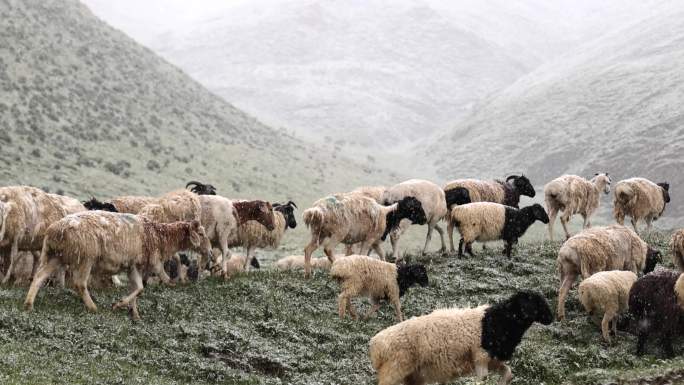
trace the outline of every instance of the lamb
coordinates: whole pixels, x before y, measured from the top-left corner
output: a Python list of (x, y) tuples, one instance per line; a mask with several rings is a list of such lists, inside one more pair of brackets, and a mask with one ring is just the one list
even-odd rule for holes
[(29, 251), (34, 253), (34, 257), (41, 248), (46, 229), (52, 224), (65, 216), (86, 209), (77, 200), (54, 194), (49, 194), (37, 188), (26, 186), (13, 186), (0, 188), (0, 218), (2, 222), (0, 226), (0, 251), (9, 252), (9, 266), (7, 272), (2, 281), (3, 284), (8, 284), (13, 275), (14, 268), (19, 251)]
[(684, 228), (676, 231), (672, 234), (671, 239), (669, 245), (672, 253), (673, 263), (680, 271), (684, 272)]
[(485, 305), (474, 308), (454, 308), (437, 310), (427, 315), (413, 318), (382, 330), (370, 340), (369, 351), (371, 362), (377, 373), (378, 385), (396, 385), (401, 384), (424, 385), (430, 383), (447, 383), (459, 377), (476, 375), (480, 380), (487, 376), (489, 370), (494, 370), (502, 376), (498, 384), (509, 384), (513, 377), (511, 370), (504, 362), (510, 360), (525, 333), (535, 321), (548, 326), (552, 321), (552, 313), (545, 299), (538, 293), (522, 291), (495, 305)]
[(663, 214), (666, 204), (670, 202), (669, 188), (669, 184), (665, 182), (659, 183), (655, 183), (643, 178), (632, 178), (618, 182), (615, 187), (614, 198), (614, 217), (618, 224), (624, 224), (625, 216), (630, 215), (633, 229), (638, 232), (637, 225), (639, 220), (644, 220), (647, 225), (647, 231), (651, 231), (652, 221), (656, 220)]
[[(226, 278), (230, 278), (234, 275), (246, 271), (245, 266), (248, 260), (246, 256), (239, 255), (233, 254), (231, 257), (223, 262), (223, 270)], [(258, 264), (253, 263), (252, 266), (259, 268)], [(256, 259), (251, 260), (256, 262)]]
[(209, 184), (204, 184), (200, 182), (195, 181), (191, 181), (186, 184), (186, 189), (191, 186), (193, 186), (190, 191), (198, 195), (216, 195), (216, 189), (213, 185)]
[(361, 243), (360, 254), (367, 255), (371, 246), (377, 253), (384, 261), (384, 253), (379, 243), (385, 240), (388, 234), (397, 227), (402, 219), (409, 219), (412, 223), (426, 224), (426, 215), (419, 200), (413, 197), (406, 197), (391, 206), (381, 206), (372, 199), (356, 194), (337, 194), (321, 199), (303, 213), (304, 222), (311, 232), (311, 240), (304, 249), (305, 259), (305, 276), (310, 278), (311, 268), (310, 261), (312, 253), (321, 245), (331, 262), (334, 262), (333, 250), (338, 243), (343, 243), (349, 245)]
[(463, 256), (463, 244), (468, 253), (472, 255), (472, 241), (486, 241), (502, 239), (506, 242), (505, 253), (510, 258), (513, 245), (517, 244), (518, 238), (522, 236), (531, 225), (537, 220), (545, 223), (549, 223), (549, 218), (541, 205), (537, 204), (520, 209), (491, 202), (477, 202), (453, 207), (449, 219), (448, 229), (451, 251), (454, 252), (453, 235), (453, 228), (458, 227), (461, 234), (461, 239), (459, 243), (459, 256)]
[[(282, 271), (287, 270), (303, 270), (305, 266), (305, 255), (291, 255), (279, 259), (276, 263), (277, 268)], [(311, 258), (311, 264), (313, 269), (330, 270), (331, 264), (330, 260), (326, 257), (322, 257), (318, 258)], [(335, 255), (333, 259), (337, 260), (346, 256), (344, 255)]]
[(567, 240), (560, 248), (557, 259), (557, 265), (560, 277), (560, 283), (557, 312), (558, 320), (563, 320), (565, 316), (565, 299), (575, 280), (580, 275), (585, 279), (600, 271), (619, 270), (631, 271), (636, 274), (641, 272), (646, 273), (653, 271), (656, 265), (662, 259), (660, 252), (650, 247), (633, 231), (621, 225), (612, 225), (610, 226), (586, 229)]
[(266, 229), (263, 225), (255, 221), (250, 221), (238, 226), (238, 235), (239, 243), (245, 248), (246, 252), (245, 266), (254, 259), (254, 253), (257, 248), (272, 248), (274, 249), (278, 247), (287, 229), (294, 229), (297, 225), (294, 210), (297, 206), (294, 202), (290, 201), (284, 204), (276, 203), (272, 205), (273, 209), (274, 229), (270, 230)]
[(491, 181), (485, 181), (474, 179), (463, 179), (450, 181), (444, 186), (444, 190), (447, 196), (451, 195), (453, 199), (466, 200), (462, 203), (457, 204), (479, 202), (490, 202), (497, 203), (518, 208), (521, 194), (530, 197), (534, 197), (536, 193), (528, 178), (523, 175), (511, 175), (504, 181), (497, 180)]
[(338, 308), (340, 318), (344, 318), (347, 307), (353, 319), (357, 319), (357, 313), (350, 299), (360, 296), (370, 297), (372, 307), (362, 319), (367, 319), (379, 309), (381, 300), (386, 299), (395, 307), (396, 316), (399, 321), (403, 320), (400, 302), (400, 297), (404, 295), (408, 288), (417, 283), (423, 287), (428, 285), (428, 279), (427, 272), (424, 266), (420, 264), (401, 264), (397, 265), (368, 257), (364, 255), (353, 255), (334, 261), (330, 270), (330, 276), (340, 284), (341, 292), (338, 298)]
[(44, 281), (61, 267), (67, 267), (72, 275), (73, 282), (89, 311), (96, 311), (97, 307), (90, 296), (87, 284), (91, 271), (111, 275), (124, 271), (128, 272), (130, 291), (129, 295), (113, 305), (114, 309), (127, 306), (133, 319), (140, 320), (137, 305), (137, 297), (143, 291), (142, 277), (149, 271), (155, 271), (160, 277), (163, 270), (163, 263), (180, 250), (192, 250), (210, 257), (211, 249), (210, 243), (199, 221), (164, 224), (150, 222), (144, 218), (129, 214), (123, 214), (100, 211), (87, 211), (67, 216), (54, 223), (47, 229), (38, 270), (27, 295), (24, 305), (27, 311), (32, 310), (36, 295)]
[(591, 217), (599, 207), (601, 191), (605, 194), (609, 194), (610, 190), (611, 180), (608, 173), (596, 173), (594, 177), (590, 180), (574, 175), (564, 175), (557, 178), (545, 185), (544, 190), (546, 205), (550, 220), (548, 225), (549, 237), (552, 242), (554, 237), (553, 228), (557, 214), (562, 211), (560, 220), (567, 239), (571, 236), (567, 228), (567, 224), (573, 215), (578, 214), (582, 216), (584, 221), (583, 228), (591, 227)]
[(239, 227), (252, 220), (259, 222), (270, 231), (275, 229), (273, 209), (270, 203), (261, 200), (247, 201), (234, 201), (218, 195), (199, 195), (201, 210), (201, 222), (207, 233), (213, 247), (218, 248), (221, 252), (219, 257), (214, 259), (214, 266), (222, 266), (222, 261), (230, 257), (229, 245), (240, 245), (238, 234)]
[[(383, 195), (383, 204), (387, 205), (395, 203), (406, 197), (415, 197), (421, 204), (426, 216), (428, 228), (426, 239), (422, 252), (425, 253), (431, 239), (433, 230), (436, 229), (440, 236), (441, 245), (440, 252), (446, 252), (446, 247), (443, 229), (439, 226), (438, 222), (445, 218), (448, 213), (444, 191), (437, 185), (429, 181), (417, 179), (411, 179), (388, 188)], [(399, 228), (391, 234), (391, 240), (394, 260), (400, 260), (399, 252), (398, 240), (411, 223), (404, 221)]]
[(678, 303), (675, 291), (675, 283), (682, 278), (682, 273), (666, 270), (657, 270), (638, 279), (631, 289), (629, 295), (629, 307), (630, 313), (637, 323), (637, 355), (642, 355), (645, 350), (645, 346), (650, 334), (656, 334), (667, 358), (674, 357), (672, 341), (676, 336), (684, 332), (684, 310)]
[(580, 300), (585, 310), (591, 315), (595, 315), (604, 314), (601, 322), (601, 326), (603, 338), (607, 343), (611, 343), (610, 332), (611, 321), (613, 331), (617, 336), (617, 321), (616, 316), (627, 311), (628, 307), (629, 292), (632, 286), (637, 279), (637, 275), (630, 271), (623, 271), (616, 270), (599, 272), (584, 280), (580, 283), (578, 292)]

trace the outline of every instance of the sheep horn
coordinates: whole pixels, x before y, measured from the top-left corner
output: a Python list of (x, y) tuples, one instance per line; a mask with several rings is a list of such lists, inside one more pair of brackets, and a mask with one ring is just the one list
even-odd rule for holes
[(204, 184), (196, 181), (191, 181), (186, 184), (185, 188), (187, 188), (192, 185), (199, 186), (204, 186)]
[(506, 182), (508, 182), (512, 179), (516, 179), (519, 178), (519, 177), (515, 175), (512, 175), (506, 178)]
[(295, 207), (296, 208), (298, 208), (296, 204), (292, 201), (290, 201), (292, 200), (288, 201), (287, 205), (291, 205)]

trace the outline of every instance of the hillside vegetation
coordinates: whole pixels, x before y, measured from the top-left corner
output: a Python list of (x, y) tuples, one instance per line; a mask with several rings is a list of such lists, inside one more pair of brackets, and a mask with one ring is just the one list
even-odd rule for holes
[(441, 177), (466, 176), (501, 176), (511, 172), (525, 172), (540, 186), (559, 175), (569, 173), (590, 177), (596, 172), (609, 172), (614, 181), (633, 176), (642, 176), (653, 180), (670, 182), (672, 201), (667, 208), (661, 225), (674, 227), (684, 214), (684, 176), (680, 171), (684, 165), (681, 154), (684, 143), (684, 116), (680, 110), (684, 100), (684, 80), (681, 69), (684, 65), (684, 22), (684, 3), (673, 1), (660, 2), (643, 20), (581, 47), (556, 60), (551, 61), (480, 104), (472, 115), (460, 122), (446, 134), (435, 137), (431, 145), (421, 151), (422, 156), (430, 156)]
[(0, 178), (1, 185), (28, 184), (84, 198), (91, 195), (102, 197), (129, 194), (158, 194), (184, 186), (189, 179), (212, 182), (222, 195), (233, 197), (262, 197), (274, 200), (293, 199), (303, 205), (328, 192), (345, 190), (362, 184), (383, 182), (392, 178), (370, 163), (363, 166), (338, 156), (333, 146), (328, 148), (314, 147), (283, 132), (269, 128), (208, 91), (181, 71), (98, 19), (77, 0), (11, 0), (0, 2), (0, 102)]
[[(365, 322), (339, 319), (336, 313), (338, 286), (323, 273), (318, 273), (310, 280), (305, 280), (301, 272), (275, 272), (264, 262), (264, 270), (240, 275), (227, 282), (212, 279), (176, 288), (148, 287), (139, 300), (142, 322), (132, 324), (124, 311), (111, 311), (109, 305), (125, 293), (124, 289), (95, 291), (94, 296), (99, 308), (98, 314), (88, 314), (79, 298), (71, 291), (45, 287), (39, 294), (33, 314), (24, 313), (19, 307), (26, 293), (24, 288), (4, 289), (0, 298), (0, 381), (4, 384), (37, 384), (60, 383), (83, 384), (212, 384), (375, 384), (375, 377), (368, 358), (367, 343), (374, 334), (395, 322), (393, 308), (383, 305), (377, 317)], [(601, 341), (600, 329), (585, 315), (573, 289), (567, 302), (568, 321), (547, 326), (532, 326), (511, 361), (515, 384), (662, 384), (683, 376), (684, 357), (664, 361), (654, 343), (644, 357), (635, 357), (635, 336), (620, 331), (614, 345), (606, 346)], [(558, 282), (555, 260), (559, 244), (530, 243), (521, 246), (512, 260), (505, 260), (499, 244), (476, 257), (460, 259), (453, 256), (431, 254), (420, 258), (410, 257), (428, 265), (429, 287), (411, 289), (401, 301), (406, 317), (418, 316), (446, 306), (474, 306), (503, 299), (521, 288), (541, 291), (555, 309)], [(655, 234), (650, 241), (666, 252), (666, 234)], [(453, 384), (475, 384), (474, 379), (464, 379)], [(498, 378), (493, 375), (485, 384), (495, 384)], [(358, 310), (365, 311), (368, 305), (365, 301)]]

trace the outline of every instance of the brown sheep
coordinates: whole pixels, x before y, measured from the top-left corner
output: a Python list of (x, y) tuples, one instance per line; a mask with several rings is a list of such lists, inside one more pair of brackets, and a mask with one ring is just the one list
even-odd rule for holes
[(127, 306), (134, 320), (140, 319), (137, 307), (137, 297), (143, 290), (142, 277), (151, 270), (158, 274), (163, 270), (163, 263), (180, 250), (193, 250), (208, 257), (211, 253), (211, 246), (203, 228), (198, 221), (166, 224), (151, 222), (144, 218), (133, 215), (98, 211), (89, 211), (68, 216), (54, 223), (47, 229), (40, 261), (40, 266), (32, 283), (25, 301), (25, 310), (31, 310), (38, 291), (45, 280), (60, 268), (67, 267), (71, 274), (73, 282), (82, 298), (87, 309), (94, 312), (97, 308), (88, 291), (88, 280), (91, 272), (112, 275), (124, 271), (128, 271), (130, 294), (112, 306), (114, 309)]
[(562, 211), (560, 219), (562, 225), (567, 239), (571, 236), (567, 228), (567, 224), (573, 215), (578, 214), (582, 216), (584, 221), (583, 228), (591, 227), (591, 217), (598, 208), (600, 203), (601, 193), (609, 194), (611, 181), (607, 173), (597, 173), (591, 180), (587, 180), (579, 176), (573, 175), (564, 175), (553, 180), (545, 185), (544, 191), (547, 210), (550, 220), (548, 227), (550, 240), (553, 241), (553, 228), (557, 214)]
[(651, 231), (652, 221), (657, 220), (664, 212), (666, 204), (670, 202), (669, 187), (669, 183), (655, 183), (643, 178), (632, 178), (620, 181), (616, 184), (614, 194), (614, 217), (618, 224), (624, 224), (625, 216), (630, 215), (633, 229), (638, 232), (637, 225), (639, 220), (644, 220), (647, 225), (647, 231)]

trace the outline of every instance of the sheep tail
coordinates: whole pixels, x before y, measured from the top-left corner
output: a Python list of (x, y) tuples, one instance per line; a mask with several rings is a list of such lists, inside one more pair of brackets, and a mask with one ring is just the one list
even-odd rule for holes
[(324, 214), (320, 208), (315, 207), (307, 209), (303, 213), (303, 218), (305, 225), (309, 228), (320, 228), (323, 222)]
[(620, 203), (625, 204), (629, 202), (633, 197), (634, 196), (634, 192), (631, 187), (625, 184), (621, 184), (617, 186), (616, 185), (615, 194), (615, 200)]

